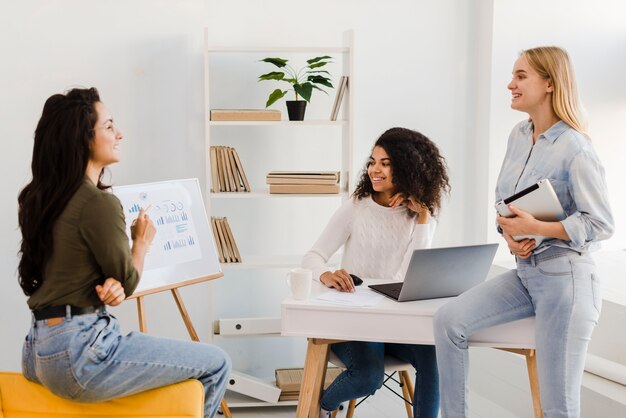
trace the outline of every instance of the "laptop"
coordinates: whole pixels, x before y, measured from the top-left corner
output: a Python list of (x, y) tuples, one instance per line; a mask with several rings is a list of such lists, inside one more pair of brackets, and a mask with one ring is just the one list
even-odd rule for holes
[(456, 296), (484, 281), (486, 278), (499, 244), (482, 244), (477, 245), (414, 250), (403, 282), (368, 285), (371, 289), (399, 302), (450, 297)]

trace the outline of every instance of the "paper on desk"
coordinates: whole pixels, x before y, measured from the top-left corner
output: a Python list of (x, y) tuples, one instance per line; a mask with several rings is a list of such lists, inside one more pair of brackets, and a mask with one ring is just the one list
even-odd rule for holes
[(327, 292), (317, 297), (315, 300), (327, 302), (340, 305), (360, 307), (361, 306), (373, 306), (378, 304), (385, 296), (376, 293), (365, 287), (357, 287), (353, 293), (347, 292), (341, 292), (334, 289)]

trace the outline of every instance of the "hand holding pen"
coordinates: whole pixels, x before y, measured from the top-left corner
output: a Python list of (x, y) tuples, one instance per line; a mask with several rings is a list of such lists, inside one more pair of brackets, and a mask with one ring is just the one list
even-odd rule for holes
[(146, 208), (140, 210), (138, 215), (131, 225), (131, 237), (134, 245), (141, 245), (146, 247), (146, 253), (149, 249), (156, 233), (156, 227), (148, 215), (152, 205), (150, 205)]

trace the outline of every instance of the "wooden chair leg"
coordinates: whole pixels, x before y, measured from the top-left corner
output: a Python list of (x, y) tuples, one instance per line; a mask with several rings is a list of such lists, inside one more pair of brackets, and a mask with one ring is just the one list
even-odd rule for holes
[[(411, 399), (410, 391), (408, 386), (412, 383), (406, 381), (406, 371), (400, 371), (398, 375), (399, 375), (399, 379), (401, 386), (404, 399)], [(412, 409), (412, 405), (405, 401), (404, 403), (406, 410), (408, 418), (413, 418)]]
[(409, 371), (405, 370), (400, 373), (403, 375), (403, 378), (409, 392), (409, 398), (412, 404), (414, 401), (414, 388), (410, 375)]
[(525, 353), (531, 393), (533, 404), (533, 408), (534, 414), (536, 418), (543, 418), (543, 413), (540, 398), (538, 375), (536, 361), (536, 352), (533, 348)]
[(535, 418), (542, 418), (544, 417), (541, 404), (536, 358), (536, 349), (526, 349), (504, 348), (497, 348), (497, 349), (522, 355), (526, 357), (527, 368), (533, 406), (533, 410)]
[(334, 410), (331, 414), (331, 418), (336, 418), (336, 417), (338, 413), (339, 409)]
[(225, 399), (222, 399), (220, 405), (221, 410), (225, 418), (232, 418), (232, 415), (229, 408), (227, 403)]
[(346, 414), (346, 418), (353, 418), (356, 406), (356, 401), (357, 400), (353, 399), (349, 401), (348, 409)]

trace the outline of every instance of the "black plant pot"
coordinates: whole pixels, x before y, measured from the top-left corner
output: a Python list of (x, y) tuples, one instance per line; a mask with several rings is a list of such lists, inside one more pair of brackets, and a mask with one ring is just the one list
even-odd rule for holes
[(289, 120), (294, 121), (300, 121), (304, 120), (304, 118), (307, 102), (303, 100), (298, 100), (294, 101), (286, 101), (289, 116)]

